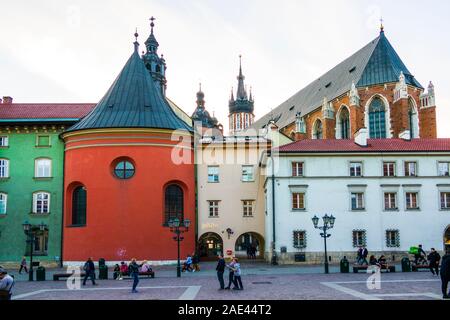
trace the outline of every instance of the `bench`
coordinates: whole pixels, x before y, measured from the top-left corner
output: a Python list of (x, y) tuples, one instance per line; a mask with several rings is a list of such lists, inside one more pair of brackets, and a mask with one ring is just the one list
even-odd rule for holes
[[(63, 273), (59, 274), (53, 274), (53, 281), (59, 281), (60, 278), (68, 278), (74, 275), (73, 273)], [(81, 278), (85, 277), (85, 273), (81, 273), (80, 276)]]
[[(155, 278), (155, 272), (153, 271), (150, 271), (146, 272), (139, 272), (139, 276), (147, 276), (149, 278)], [(125, 277), (130, 277), (130, 274), (128, 273), (123, 273), (122, 276)]]
[(430, 270), (430, 266), (428, 265), (414, 265), (414, 264), (410, 267), (412, 267), (412, 271), (414, 272), (418, 272), (423, 269), (426, 269), (428, 271)]
[[(367, 272), (367, 271), (369, 268), (369, 266), (366, 265), (360, 266), (362, 265), (357, 265), (353, 266), (353, 271), (354, 273), (358, 273), (359, 271), (363, 271)], [(396, 270), (395, 266), (382, 266), (380, 270), (382, 273), (382, 271), (391, 272), (396, 272)]]

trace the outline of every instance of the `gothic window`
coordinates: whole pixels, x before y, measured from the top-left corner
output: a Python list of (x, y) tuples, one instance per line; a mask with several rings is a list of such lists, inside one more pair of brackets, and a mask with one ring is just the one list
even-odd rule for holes
[(314, 125), (313, 135), (313, 139), (323, 139), (323, 129), (321, 120), (317, 119)]
[(167, 225), (170, 220), (177, 218), (181, 221), (185, 220), (184, 219), (184, 197), (182, 188), (178, 185), (172, 184), (167, 187), (165, 191), (165, 205), (164, 224)]
[(350, 139), (350, 115), (348, 109), (344, 107), (341, 111), (339, 116), (340, 134), (340, 138), (343, 139)]
[(409, 98), (408, 103), (409, 106), (408, 111), (408, 125), (410, 129), (411, 138), (418, 138), (419, 136), (418, 116), (415, 106), (414, 102), (413, 102), (412, 98)]
[(369, 121), (370, 139), (382, 139), (387, 137), (386, 128), (386, 111), (385, 106), (380, 97), (375, 97), (371, 103), (369, 109)]
[(81, 226), (87, 225), (86, 224), (87, 201), (87, 192), (85, 187), (81, 186), (75, 188), (72, 195), (72, 225)]

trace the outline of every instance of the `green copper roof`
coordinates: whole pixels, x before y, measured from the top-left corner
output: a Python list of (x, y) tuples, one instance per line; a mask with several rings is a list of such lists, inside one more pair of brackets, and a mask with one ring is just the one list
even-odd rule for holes
[(179, 129), (193, 131), (191, 127), (184, 121), (177, 116), (160, 90), (155, 84), (138, 53), (138, 44), (136, 41), (135, 46), (135, 50), (118, 76), (106, 94), (92, 111), (84, 118), (80, 122), (68, 129), (68, 131), (74, 131), (87, 129), (104, 128), (148, 128), (171, 129), (175, 130)]

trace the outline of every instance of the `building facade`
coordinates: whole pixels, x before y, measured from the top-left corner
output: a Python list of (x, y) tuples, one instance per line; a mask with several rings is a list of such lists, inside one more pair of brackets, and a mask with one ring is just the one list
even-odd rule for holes
[[(433, 247), (442, 252), (449, 249), (450, 231), (450, 139), (418, 139), (410, 140), (394, 139), (392, 143), (389, 139), (367, 140), (367, 132), (357, 136), (357, 141), (349, 140), (304, 140), (281, 147), (274, 152), (274, 157), (269, 159), (268, 172), (275, 163), (274, 185), (270, 175), (266, 181), (267, 202), (266, 237), (272, 240), (275, 231), (275, 250), (279, 263), (293, 263), (302, 256), (306, 263), (323, 263), (324, 244), (311, 219), (315, 216), (321, 218), (326, 214), (337, 217), (328, 242), (328, 252), (332, 262), (337, 262), (345, 256), (354, 261), (358, 246), (366, 246), (370, 253), (379, 257), (382, 253), (389, 259), (397, 262), (408, 253), (410, 247), (422, 244), (427, 251)], [(272, 257), (271, 246), (266, 246), (268, 256)]]
[[(13, 103), (12, 98), (5, 97), (0, 105), (0, 240), (2, 244), (0, 252), (0, 260), (3, 265), (13, 264), (17, 265), (23, 256), (30, 257), (30, 250), (22, 225), (27, 220), (33, 227), (34, 236), (33, 255), (44, 265), (56, 266), (61, 263), (63, 191), (64, 145), (58, 135), (92, 110), (94, 104), (31, 104)], [(45, 224), (45, 230), (40, 230), (39, 224)]]

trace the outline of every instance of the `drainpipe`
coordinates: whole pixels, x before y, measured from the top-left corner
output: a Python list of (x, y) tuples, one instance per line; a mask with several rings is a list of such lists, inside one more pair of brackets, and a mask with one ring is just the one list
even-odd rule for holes
[(63, 176), (62, 187), (62, 193), (61, 220), (61, 231), (60, 258), (59, 265), (60, 263), (60, 268), (63, 268), (63, 255), (64, 235), (64, 220), (66, 212), (65, 211), (65, 170), (66, 154), (65, 147), (66, 147), (64, 139), (59, 134), (59, 140), (60, 138), (63, 142), (63, 163), (62, 172)]
[(274, 165), (275, 167), (273, 154), (271, 151), (272, 167), (272, 224), (273, 240), (272, 249), (272, 257), (271, 261), (272, 265), (278, 265), (276, 251), (276, 215), (275, 194), (275, 178)]

